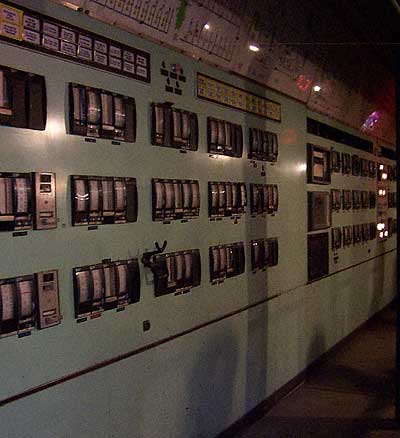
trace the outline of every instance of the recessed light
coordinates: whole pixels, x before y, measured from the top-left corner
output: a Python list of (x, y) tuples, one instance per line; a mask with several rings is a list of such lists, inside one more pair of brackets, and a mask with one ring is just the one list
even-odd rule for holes
[(261, 49), (256, 45), (254, 44), (250, 44), (249, 46), (249, 50), (253, 52), (257, 52)]

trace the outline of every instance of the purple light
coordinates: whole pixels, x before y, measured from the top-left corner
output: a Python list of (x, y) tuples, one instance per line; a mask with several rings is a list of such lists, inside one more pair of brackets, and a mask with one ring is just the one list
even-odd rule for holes
[(378, 121), (380, 117), (380, 113), (379, 111), (375, 111), (371, 113), (365, 121), (362, 126), (362, 129), (369, 130), (367, 129), (372, 129)]

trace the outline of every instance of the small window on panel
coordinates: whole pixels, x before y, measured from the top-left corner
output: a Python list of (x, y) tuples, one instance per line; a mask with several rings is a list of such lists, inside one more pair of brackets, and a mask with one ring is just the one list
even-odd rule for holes
[(336, 189), (331, 189), (331, 203), (332, 211), (338, 212), (341, 208), (341, 194), (340, 190)]
[(352, 245), (353, 241), (353, 229), (351, 225), (349, 226), (344, 226), (343, 229), (343, 247), (348, 247)]
[(331, 168), (332, 172), (336, 173), (340, 173), (341, 169), (341, 156), (340, 152), (333, 149), (331, 151)]
[(209, 248), (210, 266), (210, 281), (214, 284), (223, 282), (226, 278), (230, 278), (242, 274), (245, 269), (245, 255), (243, 242), (238, 242), (230, 244), (214, 246)]
[(3, 116), (12, 116), (13, 113), (12, 108), (12, 97), (11, 86), (10, 73), (8, 69), (4, 69), (0, 68), (0, 114)]
[(273, 162), (277, 161), (279, 151), (278, 138), (277, 134), (270, 132), (254, 128), (249, 128), (249, 149), (248, 158), (252, 160), (257, 160)]
[(208, 150), (209, 154), (218, 154), (241, 158), (243, 151), (243, 134), (241, 126), (222, 120), (209, 117), (207, 119), (207, 128)]
[(321, 184), (329, 184), (331, 181), (331, 172), (330, 155), (330, 151), (324, 148), (311, 144), (307, 144), (307, 167), (308, 183)]
[(369, 161), (366, 159), (361, 159), (361, 176), (364, 177), (369, 177)]
[(336, 251), (342, 247), (342, 231), (341, 227), (334, 227), (336, 228), (332, 228), (332, 250), (335, 251)]
[(151, 103), (151, 141), (152, 145), (161, 146), (194, 151), (198, 150), (198, 123), (197, 114), (174, 107), (169, 103)]
[(368, 242), (370, 239), (371, 241), (370, 232), (370, 227), (369, 223), (366, 223), (362, 224), (362, 241), (364, 242)]
[(251, 240), (251, 267), (253, 272), (254, 272), (260, 269), (264, 269), (265, 265), (266, 265), (265, 254), (265, 239), (259, 239), (255, 240)]
[(268, 267), (275, 267), (278, 263), (279, 256), (278, 239), (276, 238), (269, 238), (265, 239), (259, 239), (251, 241), (251, 263), (252, 271), (255, 272), (258, 270), (264, 270)]
[(102, 138), (121, 141), (135, 142), (136, 138), (136, 110), (135, 99), (130, 97), (120, 95), (107, 91), (79, 84), (70, 83), (70, 100), (69, 134)]
[(247, 195), (245, 183), (231, 182), (208, 182), (209, 196), (209, 217), (213, 219), (225, 217), (237, 217), (245, 213), (247, 204)]
[(47, 103), (45, 81), (45, 77), (34, 74), (13, 69), (8, 67), (0, 66), (0, 125), (39, 130), (44, 130), (46, 126), (47, 110)]
[(359, 224), (355, 225), (353, 225), (353, 243), (354, 245), (358, 244), (362, 242), (362, 226)]
[(370, 234), (370, 240), (372, 240), (376, 239), (377, 235), (377, 224), (374, 222), (370, 223), (369, 222)]
[(351, 155), (348, 153), (342, 153), (342, 174), (350, 174), (352, 170), (352, 166)]
[(200, 208), (200, 193), (198, 181), (192, 180), (179, 180), (157, 179), (152, 179), (152, 186), (153, 212), (153, 221), (165, 221), (183, 219), (191, 219), (199, 216)]
[(7, 336), (18, 332), (18, 316), (17, 293), (16, 288), (15, 279), (11, 279), (9, 280), (0, 280), (0, 311), (1, 309), (0, 318), (0, 336)]
[(330, 196), (329, 192), (308, 192), (308, 231), (313, 231), (325, 229), (330, 227), (331, 223)]
[(370, 160), (369, 163), (369, 178), (375, 179), (377, 174), (377, 163), (374, 161)]
[(279, 256), (278, 239), (276, 238), (267, 238), (265, 244), (265, 252), (267, 256), (266, 261), (267, 259), (267, 266), (269, 267), (273, 267), (277, 265), (278, 263)]
[(29, 230), (33, 228), (40, 229), (41, 227), (34, 218), (34, 214), (38, 207), (39, 195), (35, 195), (33, 184), (35, 187), (36, 174), (2, 172), (0, 175), (0, 231), (10, 231)]
[(82, 225), (121, 224), (123, 223), (134, 222), (137, 220), (137, 196), (136, 179), (129, 177), (110, 177), (84, 176), (72, 175), (71, 180), (72, 222), (73, 226)]
[(317, 280), (326, 276), (329, 274), (329, 237), (328, 232), (322, 232), (324, 233), (310, 234), (308, 236), (308, 280), (309, 282)]
[(350, 190), (342, 190), (342, 198), (343, 210), (350, 210), (352, 207), (352, 191)]
[(95, 265), (73, 268), (74, 286), (75, 308), (75, 317), (83, 320), (94, 315), (98, 316), (101, 312), (117, 308), (121, 310), (126, 306), (139, 301), (140, 297), (140, 275), (138, 261), (137, 259), (129, 259), (121, 261), (100, 263)]
[(361, 191), (359, 190), (352, 190), (353, 205), (353, 209), (360, 209), (361, 207)]
[(155, 255), (154, 268), (152, 268), (154, 276), (154, 284), (155, 296), (157, 297), (172, 293), (179, 294), (189, 292), (192, 288), (200, 285), (201, 275), (201, 263), (199, 250), (195, 249), (171, 253)]
[(364, 209), (368, 209), (369, 207), (369, 192), (367, 191), (361, 191), (361, 207)]
[(355, 155), (353, 155), (352, 158), (352, 175), (355, 176), (360, 176), (361, 172), (361, 161), (359, 156)]

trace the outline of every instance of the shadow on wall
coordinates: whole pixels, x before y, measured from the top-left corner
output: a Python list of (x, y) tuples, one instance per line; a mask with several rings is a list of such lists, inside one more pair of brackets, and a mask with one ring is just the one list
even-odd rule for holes
[(317, 325), (314, 327), (314, 331), (312, 335), (312, 339), (309, 347), (307, 359), (307, 366), (309, 365), (324, 353), (326, 352), (327, 348), (326, 340), (323, 327), (321, 325)]
[(185, 422), (189, 430), (182, 430), (181, 438), (209, 438), (213, 436), (221, 429), (221, 425), (231, 422), (234, 417), (233, 408), (237, 395), (236, 384), (238, 380), (239, 350), (237, 338), (230, 330), (229, 322), (221, 324), (218, 334), (205, 340), (197, 356), (193, 358), (194, 365), (187, 382), (188, 388), (188, 405), (194, 406), (195, 412), (187, 411), (181, 415), (191, 415), (194, 419)]
[(387, 304), (382, 302), (383, 294), (385, 279), (385, 257), (378, 257), (372, 261), (373, 265), (373, 272), (372, 276), (373, 290), (370, 305), (369, 316), (371, 316), (381, 309), (384, 304)]

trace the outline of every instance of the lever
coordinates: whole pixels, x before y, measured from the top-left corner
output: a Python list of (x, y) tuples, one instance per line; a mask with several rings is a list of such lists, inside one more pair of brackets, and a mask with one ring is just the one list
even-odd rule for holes
[(163, 253), (165, 250), (167, 245), (167, 241), (164, 241), (161, 247), (160, 246), (158, 242), (155, 242), (155, 247), (157, 248), (153, 251), (145, 252), (142, 257), (141, 260), (145, 267), (147, 267), (151, 269), (153, 273), (156, 273), (157, 269), (157, 265), (153, 260), (154, 256), (158, 254)]

